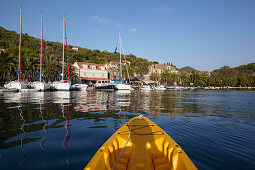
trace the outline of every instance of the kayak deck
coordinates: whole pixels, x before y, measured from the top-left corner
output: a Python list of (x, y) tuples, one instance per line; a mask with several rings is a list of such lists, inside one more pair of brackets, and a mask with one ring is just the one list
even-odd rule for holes
[[(85, 168), (85, 170), (100, 169), (112, 169), (114, 166), (114, 169), (122, 170), (141, 170), (158, 169), (162, 170), (167, 169), (197, 169), (195, 166), (186, 154), (174, 140), (166, 133), (154, 123), (145, 117), (135, 117), (124, 125), (109, 138), (102, 146), (88, 164)], [(129, 133), (130, 129), (130, 136), (128, 140)]]

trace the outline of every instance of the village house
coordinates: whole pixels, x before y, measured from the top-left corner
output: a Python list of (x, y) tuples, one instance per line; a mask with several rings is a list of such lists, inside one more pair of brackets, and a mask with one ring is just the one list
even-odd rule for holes
[(93, 63), (79, 62), (76, 61), (73, 65), (75, 69), (75, 73), (78, 75), (82, 82), (86, 83), (87, 84), (95, 84), (97, 80), (98, 81), (103, 80), (109, 81), (108, 77), (108, 73), (107, 69), (104, 64), (97, 64)]
[(4, 46), (0, 46), (0, 52), (4, 52), (5, 50)]
[[(116, 80), (120, 78), (119, 62), (113, 61), (109, 61), (111, 62), (105, 63), (105, 67), (107, 68), (109, 75), (109, 77), (107, 77), (111, 80)], [(126, 66), (125, 65), (125, 64), (130, 65), (130, 61), (126, 60), (122, 60), (122, 67)]]
[(107, 77), (111, 80), (114, 80), (119, 79), (119, 71), (118, 66), (119, 62), (114, 61), (110, 61), (110, 62), (104, 64), (108, 71), (108, 73), (109, 77)]
[(178, 71), (173, 67), (169, 65), (157, 64), (153, 64), (149, 66), (149, 73), (150, 75), (154, 73), (159, 74), (163, 73), (164, 70), (168, 70), (172, 73), (174, 73), (178, 74)]
[(148, 69), (148, 73), (147, 75), (143, 75), (143, 76), (139, 78), (138, 76), (138, 79), (143, 81), (144, 83), (149, 84), (153, 84), (156, 82), (151, 80), (150, 81), (150, 76), (153, 74), (157, 74), (161, 75), (162, 74), (164, 70), (168, 70), (172, 73), (180, 74), (180, 72), (178, 71), (173, 67), (169, 65), (157, 64), (153, 64), (149, 66)]
[(74, 50), (78, 51), (78, 47), (74, 46), (73, 48), (72, 46), (72, 50)]
[(50, 46), (45, 46), (46, 50), (49, 50), (53, 48)]

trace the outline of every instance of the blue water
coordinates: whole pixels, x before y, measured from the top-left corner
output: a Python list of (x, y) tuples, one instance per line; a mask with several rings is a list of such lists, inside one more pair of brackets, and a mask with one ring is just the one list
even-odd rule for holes
[(0, 93), (0, 169), (83, 169), (98, 149), (116, 130), (133, 117), (137, 115), (143, 114), (152, 120), (170, 135), (184, 150), (190, 158), (199, 169), (255, 169), (255, 91), (211, 90), (202, 90), (198, 91), (190, 91), (142, 92), (138, 91), (126, 92), (104, 92), (100, 91), (76, 92), (31, 92), (9, 93)]

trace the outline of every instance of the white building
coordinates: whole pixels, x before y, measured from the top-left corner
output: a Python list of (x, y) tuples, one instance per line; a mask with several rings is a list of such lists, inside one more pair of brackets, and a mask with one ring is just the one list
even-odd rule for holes
[(75, 69), (75, 73), (79, 76), (81, 80), (87, 84), (93, 84), (100, 80), (105, 80), (109, 81), (108, 77), (108, 73), (107, 69), (104, 64), (97, 64), (93, 63), (79, 62), (76, 61), (73, 65)]
[(4, 53), (5, 49), (4, 46), (0, 46), (0, 52), (3, 51)]
[(74, 50), (78, 51), (78, 47), (74, 47), (76, 46), (72, 47), (72, 50)]

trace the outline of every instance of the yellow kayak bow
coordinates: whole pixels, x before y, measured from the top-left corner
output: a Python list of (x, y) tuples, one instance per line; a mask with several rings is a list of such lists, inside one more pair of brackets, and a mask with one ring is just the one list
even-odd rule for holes
[(85, 168), (85, 170), (108, 170), (112, 169), (119, 170), (169, 170), (171, 169), (178, 170), (191, 169), (189, 170), (197, 169), (190, 159), (177, 143), (164, 131), (158, 126), (146, 117), (138, 116), (133, 118), (113, 134), (100, 148)]

